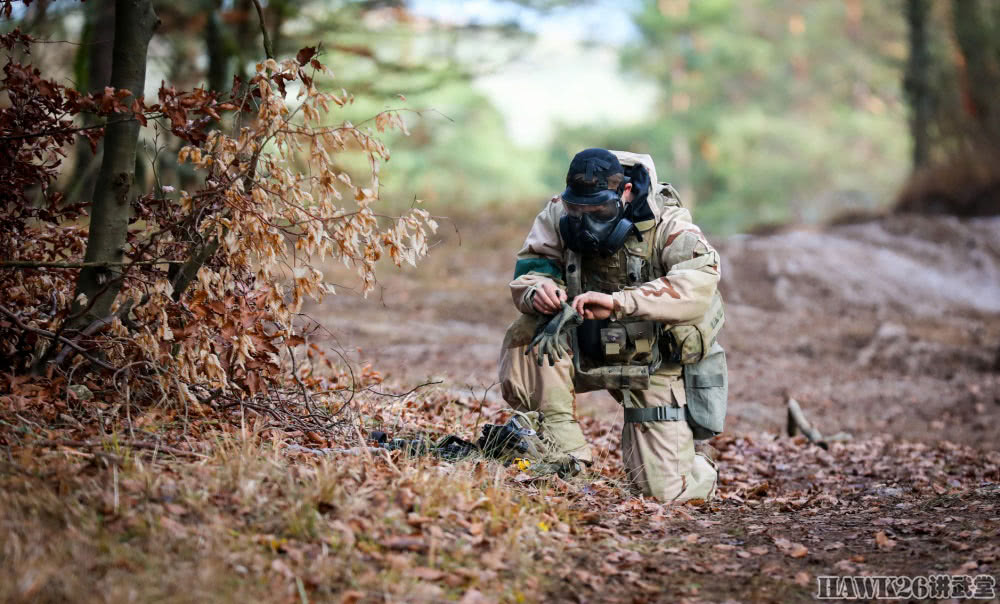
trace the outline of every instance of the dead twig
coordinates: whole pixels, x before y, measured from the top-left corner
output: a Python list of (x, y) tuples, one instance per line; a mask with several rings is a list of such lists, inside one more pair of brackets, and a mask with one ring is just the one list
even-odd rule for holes
[(787, 404), (788, 415), (787, 416), (787, 432), (788, 436), (794, 436), (800, 431), (808, 440), (824, 449), (829, 449), (829, 442), (851, 440), (853, 436), (847, 433), (841, 432), (829, 437), (824, 437), (818, 429), (810, 424), (806, 418), (799, 403), (793, 398), (789, 398)]
[(390, 393), (377, 391), (372, 389), (374, 387), (368, 387), (364, 389), (378, 396), (396, 398), (402, 398), (407, 396), (426, 386), (442, 384), (443, 380), (437, 380), (423, 383), (418, 385), (407, 391), (402, 393)]
[[(163, 445), (155, 442), (137, 441), (119, 441), (119, 445), (132, 448), (157, 451), (181, 457), (185, 457), (202, 459), (207, 456), (190, 451), (186, 451)], [(86, 448), (103, 447), (107, 445), (107, 441), (50, 440), (37, 440), (26, 444), (29, 446), (50, 447), (57, 447), (64, 446), (74, 448)]]
[(93, 364), (111, 371), (116, 371), (117, 368), (92, 356), (82, 347), (70, 339), (47, 330), (31, 327), (24, 323), (17, 314), (3, 306), (0, 306), (0, 312), (11, 318), (20, 329), (41, 335), (53, 340), (59, 341), (74, 349)]
[[(95, 320), (79, 333), (81, 337), (90, 337), (105, 326), (110, 325), (115, 316), (115, 314), (107, 317)], [(70, 354), (71, 348), (63, 348), (59, 353), (54, 361), (54, 363), (57, 367), (62, 365)], [(64, 321), (63, 326), (68, 322)]]
[(252, 0), (259, 18), (260, 29), (263, 37), (263, 42), (265, 53), (268, 59), (273, 59), (274, 55), (270, 38), (266, 25), (262, 7), (259, 0)]
[(182, 261), (166, 260), (147, 260), (149, 261), (91, 262), (46, 262), (24, 261), (8, 261), (0, 262), (0, 268), (43, 268), (66, 269), (79, 269), (91, 267), (101, 268), (108, 267), (139, 265), (176, 264), (182, 264)]

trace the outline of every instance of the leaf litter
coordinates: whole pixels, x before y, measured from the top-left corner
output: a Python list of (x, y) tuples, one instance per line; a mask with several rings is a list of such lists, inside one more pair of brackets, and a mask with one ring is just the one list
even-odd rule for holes
[[(721, 468), (718, 499), (704, 504), (668, 505), (634, 495), (623, 481), (617, 432), (593, 418), (583, 418), (584, 429), (601, 454), (591, 472), (568, 480), (535, 475), (482, 458), (451, 463), (432, 457), (407, 457), (403, 451), (364, 456), (317, 455), (290, 445), (310, 442), (309, 434), (290, 434), (250, 418), (242, 425), (189, 423), (185, 435), (177, 419), (166, 412), (143, 426), (143, 433), (177, 449), (197, 450), (201, 457), (188, 459), (108, 443), (110, 457), (76, 455), (75, 448), (32, 448), (27, 424), (8, 414), (3, 439), (10, 456), (0, 473), (0, 502), (7, 533), (3, 536), (4, 600), (49, 599), (83, 592), (113, 598), (136, 588), (145, 598), (167, 593), (176, 580), (210, 600), (295, 600), (303, 589), (309, 598), (342, 601), (533, 601), (538, 599), (625, 602), (665, 599), (786, 601), (809, 599), (816, 574), (921, 574), (958, 569), (967, 574), (995, 573), (1000, 547), (995, 486), (1000, 478), (1000, 454), (945, 442), (932, 445), (879, 436), (832, 444), (828, 452), (798, 438), (761, 433), (713, 438)], [(480, 412), (489, 418), (503, 414), (498, 405), (429, 388), (399, 405), (390, 421), (377, 397), (359, 397), (356, 416), (368, 426), (407, 425), (417, 434), (470, 433)], [(99, 437), (74, 424), (38, 436), (76, 441)], [(348, 448), (358, 444), (347, 432), (328, 444)]]

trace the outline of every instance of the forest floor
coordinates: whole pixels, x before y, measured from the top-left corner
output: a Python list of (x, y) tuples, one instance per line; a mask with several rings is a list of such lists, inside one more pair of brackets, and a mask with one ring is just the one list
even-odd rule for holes
[[(938, 576), (929, 596), (961, 598), (965, 576), (985, 591), (1000, 572), (1000, 221), (896, 216), (859, 224), (719, 240), (728, 317), (723, 339), (730, 365), (730, 408), (726, 433), (712, 440), (720, 465), (720, 498), (706, 504), (670, 506), (636, 496), (623, 483), (619, 449), (621, 411), (606, 394), (580, 396), (582, 423), (599, 459), (590, 473), (566, 481), (476, 459), (456, 463), (360, 448), (362, 431), (378, 426), (394, 436), (457, 434), (472, 439), (483, 422), (502, 423), (505, 409), (496, 392), (496, 358), (505, 327), (515, 316), (507, 290), (513, 259), (531, 216), (483, 215), (442, 224), (440, 243), (417, 269), (384, 271), (379, 291), (365, 299), (342, 286), (338, 296), (307, 312), (333, 333), (324, 343), (339, 346), (363, 372), (367, 387), (351, 402), (353, 428), (333, 437), (282, 430), (251, 414), (234, 422), (187, 421), (177, 409), (150, 410), (134, 422), (140, 437), (117, 433), (98, 448), (77, 446), (92, 435), (78, 403), (42, 414), (29, 395), (21, 395), (0, 418), (5, 455), (0, 460), (0, 601), (294, 601), (631, 602), (688, 601), (784, 602), (813, 600), (821, 576)], [(793, 396), (823, 433), (849, 432), (854, 438), (822, 448), (785, 434), (785, 401)], [(154, 440), (171, 444), (172, 451), (142, 449), (127, 443)], [(348, 454), (315, 455), (310, 447), (350, 447)], [(834, 595), (852, 595), (856, 584), (830, 583)], [(897, 590), (924, 584), (912, 579), (895, 582)]]

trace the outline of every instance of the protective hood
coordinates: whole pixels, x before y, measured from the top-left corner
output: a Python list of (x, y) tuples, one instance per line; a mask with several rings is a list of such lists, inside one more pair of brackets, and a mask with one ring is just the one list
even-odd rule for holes
[(655, 166), (650, 155), (646, 154), (640, 154), (626, 151), (610, 150), (611, 153), (615, 155), (623, 166), (632, 166), (638, 163), (643, 165), (649, 174), (651, 184), (653, 189), (647, 197), (647, 202), (654, 217), (659, 218), (662, 212), (662, 208), (660, 208), (655, 199), (655, 190), (659, 182), (657, 175)]

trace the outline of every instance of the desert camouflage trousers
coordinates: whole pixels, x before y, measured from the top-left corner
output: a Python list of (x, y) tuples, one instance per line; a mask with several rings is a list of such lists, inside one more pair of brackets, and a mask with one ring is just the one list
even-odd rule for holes
[[(508, 328), (499, 360), (499, 379), (503, 398), (512, 408), (522, 411), (539, 411), (543, 415), (540, 431), (543, 439), (556, 454), (571, 455), (582, 461), (591, 462), (594, 457), (577, 420), (575, 374), (572, 358), (565, 357), (551, 366), (546, 362), (539, 366), (534, 354), (524, 354), (533, 334), (535, 321), (524, 315)], [(625, 470), (630, 483), (645, 495), (664, 501), (685, 501), (693, 499), (709, 499), (716, 493), (717, 467), (708, 457), (695, 452), (693, 433), (685, 420), (674, 421), (626, 422), (622, 432), (622, 453)], [(686, 399), (680, 365), (666, 368), (651, 376), (648, 390), (631, 392), (626, 404), (633, 407), (684, 407)], [(610, 394), (621, 404), (625, 400), (624, 392), (611, 390)]]

